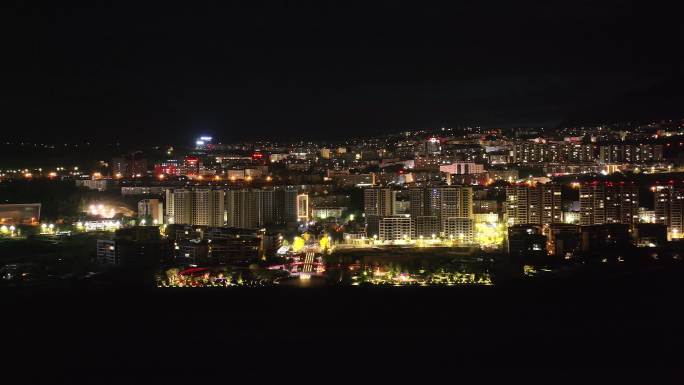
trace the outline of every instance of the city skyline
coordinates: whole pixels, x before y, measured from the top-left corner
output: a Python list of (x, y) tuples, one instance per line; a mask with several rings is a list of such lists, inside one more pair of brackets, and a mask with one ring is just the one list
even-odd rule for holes
[[(100, 383), (229, 383), (244, 375), (253, 384), (272, 374), (280, 381), (324, 381), (342, 374), (358, 380), (367, 373), (417, 375), (424, 384), (438, 368), (460, 381), (460, 366), (522, 368), (528, 378), (540, 371), (528, 367), (554, 366), (551, 383), (580, 367), (653, 367), (645, 384), (669, 366), (681, 367), (684, 279), (684, 24), (676, 6), (635, 1), (457, 1), (441, 5), (418, 2), (293, 1), (119, 2), (59, 2), (9, 1), (0, 14), (3, 59), (0, 66), (0, 300), (6, 383), (16, 372), (23, 382)], [(582, 382), (606, 380), (589, 374)]]

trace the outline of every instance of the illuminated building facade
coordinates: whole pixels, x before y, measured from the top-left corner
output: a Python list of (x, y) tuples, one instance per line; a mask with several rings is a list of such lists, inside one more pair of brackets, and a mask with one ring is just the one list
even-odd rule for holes
[(663, 160), (663, 146), (660, 144), (614, 144), (610, 145), (599, 146), (599, 162), (604, 163), (642, 163), (659, 162)]
[[(364, 210), (366, 222), (366, 232), (369, 237), (376, 235), (379, 235), (379, 227), (380, 223), (383, 218), (393, 216), (394, 210), (395, 192), (388, 188), (381, 188), (370, 188), (364, 189)], [(412, 233), (408, 233), (409, 237)]]
[(448, 217), (444, 223), (444, 236), (459, 243), (466, 244), (470, 244), (474, 243), (474, 220), (470, 218)]
[(580, 225), (586, 226), (589, 225), (610, 224), (614, 223), (631, 224), (638, 222), (638, 208), (639, 196), (638, 187), (630, 185), (607, 183), (595, 183), (585, 184), (580, 187)]
[(176, 224), (185, 224), (215, 226), (223, 226), (224, 222), (224, 190), (200, 189), (168, 189), (166, 192), (166, 215), (167, 223)]
[(505, 208), (507, 219), (509, 225), (537, 224), (542, 225), (562, 222), (562, 197), (561, 186), (554, 184), (549, 183), (530, 186), (524, 185), (510, 186), (506, 188), (506, 197)]
[(223, 190), (201, 189), (197, 189), (193, 191), (192, 210), (192, 225), (215, 226), (224, 226), (224, 196), (225, 192)]
[(441, 232), (441, 225), (438, 217), (434, 216), (420, 216), (413, 218), (415, 232), (413, 235), (414, 238), (426, 237), (427, 238), (431, 237), (434, 234), (439, 235)]
[(261, 228), (264, 224), (263, 206), (262, 195), (262, 190), (256, 189), (242, 189), (238, 190), (230, 190), (226, 191), (225, 200), (225, 205), (227, 213), (227, 220), (228, 226), (237, 228), (252, 229)]
[(439, 168), (440, 171), (450, 174), (459, 174), (457, 175), (466, 174), (475, 174), (484, 172), (484, 165), (471, 162), (458, 162), (447, 165), (440, 165)]
[(308, 194), (298, 194), (297, 197), (297, 217), (298, 221), (308, 221), (310, 218), (309, 202), (309, 198)]
[(440, 225), (439, 233), (446, 233), (446, 220), (450, 218), (473, 218), (473, 192), (471, 187), (455, 186), (449, 187), (439, 187), (413, 188), (409, 190), (410, 214), (413, 218), (426, 217), (436, 217)]
[(392, 216), (380, 219), (379, 224), (379, 239), (382, 241), (396, 241), (410, 238), (413, 230), (412, 227), (412, 221), (410, 217), (404, 216)]
[(680, 238), (684, 237), (684, 187), (666, 186), (656, 186), (651, 189), (654, 193), (655, 205), (655, 223), (666, 225), (671, 238)]

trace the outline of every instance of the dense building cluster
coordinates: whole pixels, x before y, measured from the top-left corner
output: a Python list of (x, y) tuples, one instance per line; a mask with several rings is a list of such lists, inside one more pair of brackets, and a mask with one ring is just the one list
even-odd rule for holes
[[(253, 255), (257, 249), (271, 250), (257, 245), (255, 240), (277, 235), (290, 241), (307, 232), (316, 242), (329, 236), (340, 247), (398, 246), (413, 247), (441, 246), (509, 251), (514, 253), (565, 256), (625, 242), (642, 246), (657, 246), (684, 236), (684, 122), (665, 121), (652, 124), (575, 127), (552, 130), (537, 128), (503, 129), (468, 127), (410, 131), (378, 137), (331, 142), (258, 142), (223, 144), (206, 135), (187, 148), (169, 146), (125, 152), (86, 172), (78, 166), (13, 171), (0, 174), (0, 178), (73, 180), (77, 187), (110, 194), (118, 191), (122, 200), (136, 203), (131, 207), (95, 204), (103, 210), (85, 210), (85, 216), (78, 218), (79, 229), (94, 231), (124, 229), (132, 224), (173, 226), (184, 230), (172, 233), (177, 255), (201, 258)], [(17, 219), (1, 218), (8, 225), (26, 221), (26, 215), (16, 215)], [(106, 254), (111, 243), (97, 249)], [(31, 215), (33, 222), (39, 223), (39, 214)], [(137, 210), (136, 219), (125, 219)]]

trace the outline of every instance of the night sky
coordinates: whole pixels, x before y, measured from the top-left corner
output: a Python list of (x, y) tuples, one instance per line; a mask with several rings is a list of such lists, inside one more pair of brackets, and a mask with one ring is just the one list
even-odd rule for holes
[(486, 126), (561, 125), (665, 117), (684, 117), (683, 24), (679, 11), (644, 2), (640, 5), (626, 1), (509, 2), (478, 1), (448, 8), (399, 6), (393, 1), (368, 7), (365, 3), (281, 2), (160, 2), (155, 5), (121, 1), (89, 2), (69, 8), (26, 2), (4, 5), (0, 19), (2, 43), (0, 102), (3, 139), (46, 140), (112, 140), (151, 143), (180, 143), (204, 133), (229, 141), (245, 139), (341, 138), (419, 128), (476, 124)]

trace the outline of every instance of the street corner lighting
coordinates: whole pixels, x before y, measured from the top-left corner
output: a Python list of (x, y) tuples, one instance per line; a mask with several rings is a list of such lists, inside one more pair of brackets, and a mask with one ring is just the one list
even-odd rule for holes
[(48, 228), (50, 229), (54, 229), (55, 225), (53, 224), (49, 224)]
[(431, 234), (431, 236), (434, 240), (436, 238), (436, 234)]
[(216, 175), (214, 178), (215, 180), (220, 181), (220, 179), (221, 179), (219, 175)]
[(42, 227), (43, 229), (47, 227), (48, 226), (44, 223), (42, 223), (41, 225), (41, 229)]
[(140, 221), (140, 225), (145, 225), (146, 221), (147, 220), (143, 219)]
[(272, 177), (271, 176), (267, 176), (266, 179), (266, 181), (272, 181)]
[(164, 174), (159, 174), (158, 177), (158, 179), (162, 180), (162, 178), (163, 180), (165, 176), (164, 175)]
[(230, 181), (235, 181), (236, 179), (236, 177), (234, 176), (230, 176)]
[(156, 219), (154, 219), (153, 222), (154, 225), (157, 225), (158, 224), (158, 220)]
[(349, 217), (349, 221), (353, 221), (355, 217), (354, 214), (350, 214)]
[(12, 224), (9, 228), (9, 230), (13, 232), (14, 231), (16, 230), (16, 227), (13, 225)]

